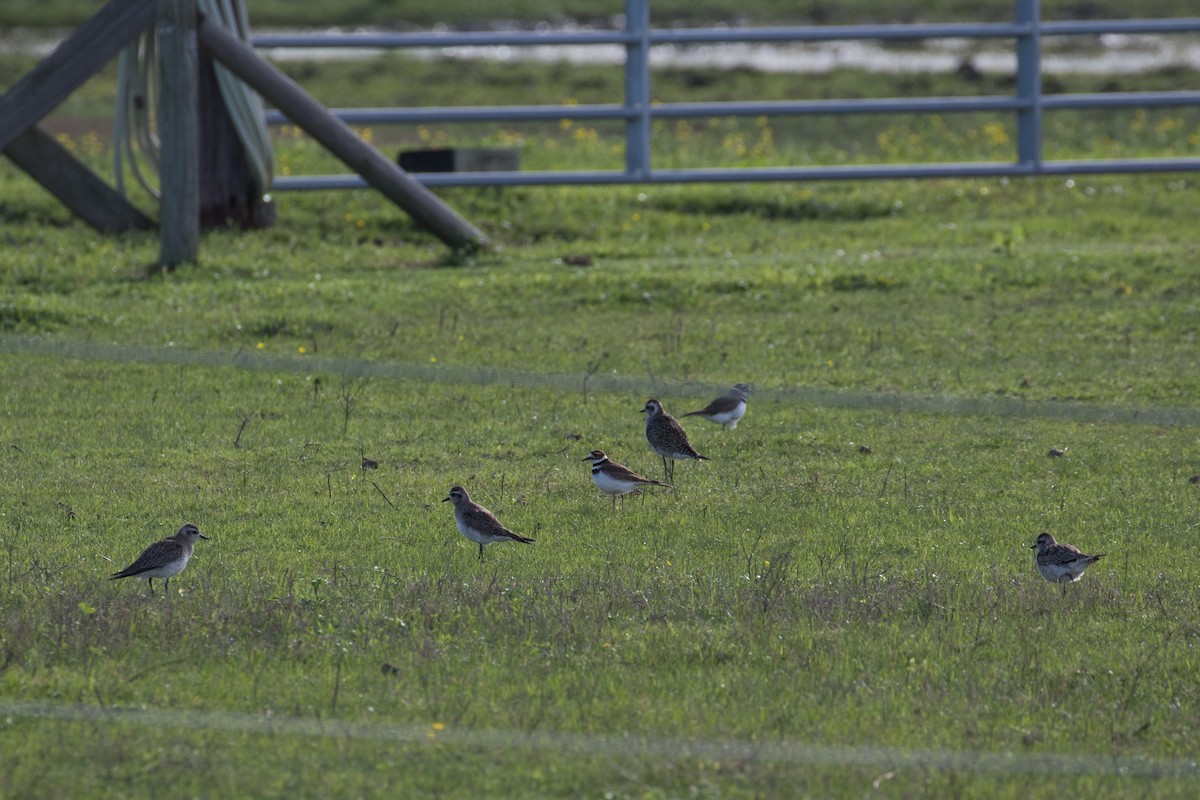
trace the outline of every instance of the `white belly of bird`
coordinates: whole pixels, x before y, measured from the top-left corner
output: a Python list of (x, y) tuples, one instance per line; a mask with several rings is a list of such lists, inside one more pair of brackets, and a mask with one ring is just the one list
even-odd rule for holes
[(742, 419), (746, 414), (746, 402), (742, 401), (736, 405), (730, 410), (726, 411), (721, 411), (717, 414), (709, 414), (708, 419), (730, 427), (731, 431), (738, 426), (738, 420)]
[(612, 495), (619, 495), (628, 493), (636, 489), (640, 484), (636, 482), (617, 479), (601, 471), (599, 472), (594, 472), (592, 477), (597, 487), (603, 492)]
[(174, 561), (165, 563), (159, 566), (138, 573), (137, 578), (168, 578), (173, 577), (181, 573), (189, 559), (189, 556), (184, 556)]
[(745, 401), (741, 401), (735, 408), (728, 412), (715, 414), (711, 416), (711, 421), (724, 425), (728, 425), (730, 429), (735, 428), (739, 420), (744, 416), (747, 406)]
[(1050, 582), (1059, 583), (1073, 582), (1077, 581), (1082, 577), (1084, 570), (1080, 569), (1076, 572), (1073, 566), (1063, 565), (1046, 565), (1038, 564), (1038, 568), (1043, 577)]
[(472, 542), (483, 544), (493, 543), (502, 540), (502, 537), (489, 536), (480, 532), (474, 528), (467, 525), (461, 520), (456, 517), (456, 525), (461, 534)]

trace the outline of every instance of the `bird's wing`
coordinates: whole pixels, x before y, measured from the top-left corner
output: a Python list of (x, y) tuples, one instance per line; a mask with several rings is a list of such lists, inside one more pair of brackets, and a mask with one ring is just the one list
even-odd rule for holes
[(512, 533), (498, 520), (494, 514), (487, 509), (480, 506), (476, 505), (463, 509), (464, 520), (472, 527), (492, 535), (503, 535)]
[(625, 466), (616, 462), (609, 460), (605, 471), (609, 473), (617, 479), (656, 485), (661, 485), (658, 481), (644, 477), (634, 472)]
[(691, 444), (683, 427), (676, 419), (668, 416), (668, 421), (671, 427), (676, 433), (682, 446), (681, 448), (682, 452), (690, 453), (692, 457), (702, 460), (708, 460), (699, 454)]
[(698, 411), (690, 412), (686, 415), (709, 415), (733, 412), (742, 401), (742, 398), (738, 395), (729, 393), (715, 399), (704, 408)]
[(147, 547), (130, 566), (120, 572), (129, 575), (159, 566), (176, 558), (178, 554), (177, 542), (171, 537), (154, 543)]
[(1048, 549), (1045, 555), (1046, 562), (1050, 564), (1061, 565), (1067, 565), (1088, 557), (1080, 552), (1076, 546), (1060, 543)]

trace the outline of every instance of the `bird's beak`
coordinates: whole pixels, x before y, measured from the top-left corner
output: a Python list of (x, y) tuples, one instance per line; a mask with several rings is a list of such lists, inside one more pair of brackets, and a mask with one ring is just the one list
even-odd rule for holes
[(451, 500), (452, 498), (448, 496), (449, 497), (444, 498), (441, 502), (446, 502)]
[(592, 460), (592, 458), (589, 454), (589, 456), (583, 458), (582, 461), (588, 461)]
[(209, 540), (211, 538), (201, 533), (198, 533), (198, 537), (202, 539)]
[(1036, 541), (1034, 544), (1030, 545), (1029, 549), (1036, 549), (1037, 546)]

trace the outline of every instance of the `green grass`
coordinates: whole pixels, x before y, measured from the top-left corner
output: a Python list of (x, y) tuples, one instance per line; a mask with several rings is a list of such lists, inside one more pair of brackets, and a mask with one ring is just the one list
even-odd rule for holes
[[(1193, 254), (1198, 189), (1192, 176), (443, 192), (498, 243), (496, 251), (456, 258), (372, 192), (279, 196), (279, 224), (267, 231), (206, 233), (199, 264), (160, 274), (155, 236), (96, 237), (7, 164), (0, 164), (0, 328), (6, 350), (29, 338), (248, 358), (248, 369), (0, 354), (0, 576), (0, 795), (17, 797), (198, 795), (610, 796), (1192, 797), (1195, 778), (1112, 776), (1105, 764), (1195, 758), (1199, 702), (1196, 429), (1070, 419), (1078, 401), (1127, 409), (1194, 406), (1200, 299)], [(775, 123), (716, 121), (712, 138), (673, 127), (657, 131), (663, 158), (728, 162), (997, 157), (1000, 119), (979, 118), (949, 132), (942, 122), (855, 121), (788, 142)], [(652, 393), (678, 414), (742, 379), (759, 389), (735, 432), (689, 420), (688, 431), (709, 464), (678, 464), (676, 490), (628, 500), (616, 514), (590, 483), (583, 458), (594, 446), (650, 476), (662, 469), (643, 441), (640, 408)], [(1178, 113), (1060, 127), (1053, 147), (1076, 154), (1189, 152), (1196, 121)], [(471, 141), (519, 140), (524, 163), (578, 169), (614, 152), (608, 132), (558, 128), (466, 132)], [(167, 597), (149, 597), (145, 583), (104, 579), (187, 519), (209, 535)], [(482, 564), (440, 501), (456, 482), (537, 544), (489, 548)], [(976, 401), (999, 396), (1057, 403), (1067, 417), (903, 413), (888, 409), (894, 393)], [(1106, 558), (1064, 596), (1036, 575), (1028, 546), (1041, 529)], [(376, 360), (423, 379), (361, 381), (325, 367), (325, 358)], [(1011, 769), (946, 769), (920, 760), (922, 752), (1012, 754)], [(328, 165), (308, 141), (282, 136), (279, 159), (298, 172)], [(363, 105), (338, 65), (309, 75), (315, 91)], [(808, 82), (817, 97), (834, 83), (894, 93), (885, 79), (841, 74)], [(460, 377), (472, 367), (507, 367), (509, 383), (478, 386)], [(387, 143), (463, 135), (433, 129), (372, 132)], [(874, 409), (817, 402), (824, 389), (880, 400)], [(68, 142), (102, 170), (107, 148), (100, 136)], [(1090, 759), (1082, 773), (1033, 761), (1058, 752)], [(104, 105), (92, 85), (63, 114)], [(289, 358), (277, 372), (256, 357)]]

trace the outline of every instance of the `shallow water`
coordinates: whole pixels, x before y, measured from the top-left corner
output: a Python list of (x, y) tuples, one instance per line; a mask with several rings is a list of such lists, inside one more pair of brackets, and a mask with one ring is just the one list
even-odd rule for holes
[[(1016, 69), (1016, 58), (1010, 42), (966, 39), (940, 39), (899, 46), (871, 40), (787, 44), (773, 43), (747, 43), (653, 46), (650, 61), (656, 67), (743, 69), (785, 73), (819, 73), (839, 69), (857, 69), (880, 72), (934, 73), (955, 71), (967, 62), (980, 72), (1010, 74)], [(1108, 34), (1084, 37), (1048, 37), (1043, 39), (1042, 66), (1044, 74), (1131, 74), (1178, 67), (1200, 71), (1200, 36), (1190, 33), (1170, 36)], [(429, 60), (440, 58), (510, 62), (526, 61), (549, 63), (619, 65), (625, 61), (625, 50), (620, 45), (542, 45), (522, 47), (498, 46), (406, 49), (414, 57)], [(268, 48), (261, 52), (275, 61), (327, 60), (351, 60), (377, 57), (387, 51), (377, 48), (320, 47), (316, 48)], [(59, 40), (0, 34), (0, 51), (44, 57), (54, 49)]]
[[(1011, 47), (965, 39), (944, 39), (901, 48), (869, 40), (792, 44), (731, 44), (682, 46), (662, 45), (651, 49), (651, 64), (656, 67), (733, 69), (740, 68), (783, 73), (819, 73), (839, 69), (857, 69), (879, 72), (952, 72), (968, 61), (979, 72), (1014, 73), (1017, 59)], [(1042, 60), (1044, 74), (1128, 74), (1178, 67), (1200, 70), (1200, 37), (1112, 36), (1075, 38), (1044, 44)], [(579, 64), (621, 64), (624, 60), (624, 48), (613, 45), (594, 46), (462, 47), (412, 50), (416, 57), (551, 62)], [(299, 58), (301, 53), (271, 52), (272, 58)]]
[[(819, 73), (839, 69), (857, 69), (880, 72), (952, 72), (968, 61), (978, 71), (1012, 74), (1017, 61), (1011, 43), (961, 39), (940, 39), (900, 46), (869, 40), (805, 43), (740, 43), (684, 46), (662, 45), (651, 48), (651, 64), (656, 67), (732, 69), (739, 68), (786, 73)], [(1200, 70), (1200, 35), (1107, 35), (1092, 37), (1056, 37), (1043, 40), (1042, 65), (1046, 74), (1129, 74), (1178, 67)], [(617, 65), (624, 63), (625, 49), (618, 45), (553, 45), (518, 47), (505, 46), (420, 48), (408, 49), (409, 54), (422, 59), (442, 58), (495, 61)], [(272, 60), (352, 59), (378, 56), (383, 50), (371, 48), (277, 48), (263, 51)]]

